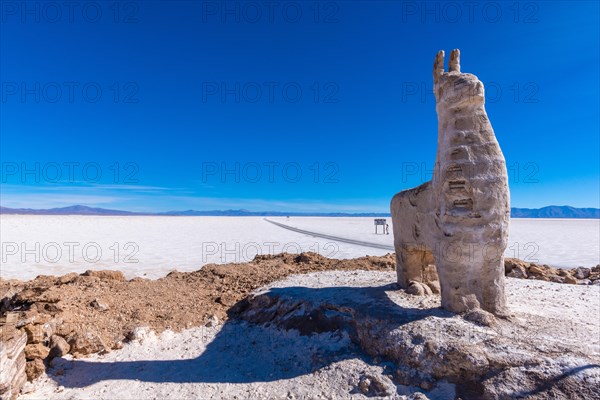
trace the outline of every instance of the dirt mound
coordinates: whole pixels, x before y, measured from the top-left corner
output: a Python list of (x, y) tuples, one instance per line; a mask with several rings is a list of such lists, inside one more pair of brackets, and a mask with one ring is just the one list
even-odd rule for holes
[(44, 372), (40, 358), (48, 361), (53, 355), (69, 353), (78, 356), (118, 349), (133, 333), (136, 327), (147, 326), (159, 333), (167, 329), (175, 331), (206, 324), (210, 319), (227, 320), (227, 310), (254, 290), (292, 274), (300, 274), (328, 270), (394, 270), (394, 256), (390, 254), (382, 257), (365, 257), (349, 260), (329, 259), (314, 253), (303, 253), (299, 255), (286, 254), (257, 256), (251, 263), (218, 265), (208, 264), (198, 271), (189, 273), (173, 272), (158, 280), (135, 278), (127, 282), (119, 271), (89, 271), (82, 274), (71, 273), (60, 277), (40, 276), (30, 281), (0, 280), (1, 313), (18, 312), (16, 327), (27, 333), (29, 351), (27, 352), (29, 379), (33, 379)]

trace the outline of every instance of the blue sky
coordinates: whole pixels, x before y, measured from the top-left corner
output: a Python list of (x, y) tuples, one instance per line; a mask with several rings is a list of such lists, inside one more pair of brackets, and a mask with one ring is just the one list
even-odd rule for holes
[(76, 204), (143, 211), (243, 208), (253, 210), (328, 211), (386, 211), (392, 194), (430, 179), (436, 150), (437, 124), (431, 78), (432, 59), (438, 50), (460, 48), (462, 70), (477, 75), (486, 85), (486, 108), (508, 164), (513, 207), (539, 207), (552, 204), (599, 208), (600, 197), (599, 78), (599, 2), (394, 2), (390, 1), (282, 2), (198, 1), (76, 2), (2, 2), (0, 44), (2, 93), (0, 114), (2, 177), (2, 206), (43, 208)]

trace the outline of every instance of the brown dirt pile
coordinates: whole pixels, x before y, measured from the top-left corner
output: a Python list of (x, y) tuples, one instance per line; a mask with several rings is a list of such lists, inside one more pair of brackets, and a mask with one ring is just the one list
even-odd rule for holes
[(137, 278), (126, 281), (122, 273), (117, 271), (89, 271), (81, 275), (73, 273), (59, 277), (51, 276), (39, 276), (32, 281), (0, 280), (0, 297), (3, 316), (7, 312), (18, 313), (16, 327), (28, 334), (28, 344), (26, 351), (28, 379), (34, 379), (44, 371), (40, 358), (49, 361), (50, 357), (69, 353), (78, 356), (120, 348), (136, 327), (147, 326), (159, 333), (167, 329), (176, 331), (205, 324), (214, 315), (221, 321), (227, 318), (227, 310), (254, 290), (292, 274), (299, 274), (329, 270), (392, 270), (395, 264), (393, 255), (342, 260), (329, 259), (314, 253), (304, 253), (299, 255), (286, 254), (258, 256), (250, 263), (220, 265), (210, 264), (198, 271), (189, 273), (173, 272), (163, 278), (156, 280)]

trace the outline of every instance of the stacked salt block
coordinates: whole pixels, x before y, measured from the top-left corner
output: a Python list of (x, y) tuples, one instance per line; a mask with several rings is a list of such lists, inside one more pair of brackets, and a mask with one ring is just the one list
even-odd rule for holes
[(11, 324), (0, 326), (0, 400), (15, 400), (27, 379), (25, 370), (26, 362), (24, 349), (27, 343), (27, 335), (17, 329)]

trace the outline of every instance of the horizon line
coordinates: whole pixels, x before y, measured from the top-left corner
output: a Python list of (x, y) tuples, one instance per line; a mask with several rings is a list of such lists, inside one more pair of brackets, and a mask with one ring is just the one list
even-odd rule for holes
[[(68, 213), (73, 212), (69, 215), (104, 215), (108, 216), (113, 215), (148, 216), (183, 216), (192, 214), (196, 214), (202, 216), (201, 214), (221, 214), (235, 216), (234, 214), (264, 216), (338, 216), (391, 216), (390, 211), (373, 211), (355, 212), (333, 211), (293, 211), (289, 210), (281, 211), (268, 210), (260, 211), (255, 211), (243, 208), (235, 209), (231, 208), (227, 209), (221, 209), (199, 210), (194, 209), (159, 211), (133, 211), (118, 209), (94, 207), (81, 204), (59, 207), (43, 208), (7, 207), (0, 204), (0, 214), (27, 215), (27, 214), (48, 215), (60, 215), (61, 211)], [(522, 213), (534, 213), (548, 208), (571, 209), (575, 211), (591, 211), (595, 216), (577, 217), (580, 218), (600, 218), (600, 208), (592, 207), (575, 207), (568, 205), (548, 205), (538, 208), (514, 207), (510, 207), (511, 215), (513, 212)]]

